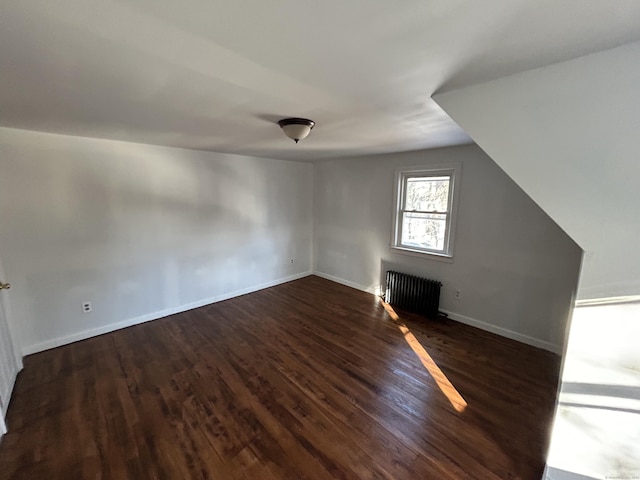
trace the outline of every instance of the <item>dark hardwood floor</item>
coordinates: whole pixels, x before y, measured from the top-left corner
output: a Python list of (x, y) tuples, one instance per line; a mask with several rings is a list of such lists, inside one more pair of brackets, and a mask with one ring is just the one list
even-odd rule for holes
[[(452, 321), (432, 321), (400, 312), (395, 322), (376, 297), (314, 276), (27, 357), (17, 382), (7, 418), (10, 431), (0, 443), (0, 479), (466, 479), (541, 479), (555, 398), (559, 357)], [(418, 350), (422, 347), (467, 404), (464, 408), (447, 397), (427, 368), (429, 360), (418, 356), (410, 344)]]

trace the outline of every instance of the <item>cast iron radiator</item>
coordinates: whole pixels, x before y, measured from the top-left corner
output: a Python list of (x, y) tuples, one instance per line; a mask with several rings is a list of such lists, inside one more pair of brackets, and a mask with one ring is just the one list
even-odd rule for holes
[(386, 276), (386, 284), (385, 301), (390, 304), (412, 312), (419, 313), (431, 318), (434, 318), (438, 316), (440, 293), (442, 283), (438, 281), (423, 278), (395, 271), (387, 271)]

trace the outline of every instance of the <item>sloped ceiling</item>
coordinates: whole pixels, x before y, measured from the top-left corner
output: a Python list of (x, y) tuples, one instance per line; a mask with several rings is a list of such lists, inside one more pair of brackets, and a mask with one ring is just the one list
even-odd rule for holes
[[(347, 2), (312, 2), (307, 0), (231, 1), (189, 0), (24, 0), (3, 3), (0, 14), (0, 125), (6, 127), (270, 157), (301, 160), (410, 150), (467, 143), (472, 140), (430, 98), (434, 91), (477, 83), (640, 39), (640, 2), (629, 0), (606, 2), (575, 0), (489, 0), (480, 2), (469, 0), (351, 0)], [(310, 138), (296, 145), (281, 133), (275, 122), (284, 116), (305, 116), (318, 122)]]
[(435, 100), (457, 121), (509, 176), (541, 206), (585, 251), (578, 295), (581, 300), (638, 296), (640, 292), (640, 256), (638, 252), (640, 233), (640, 198), (638, 153), (640, 149), (640, 92), (638, 88), (640, 81), (640, 41), (609, 50), (434, 96)]

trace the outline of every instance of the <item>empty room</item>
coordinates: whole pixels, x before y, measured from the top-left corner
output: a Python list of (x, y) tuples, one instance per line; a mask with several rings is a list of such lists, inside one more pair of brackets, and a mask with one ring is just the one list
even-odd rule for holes
[(0, 479), (575, 479), (640, 478), (640, 357), (634, 341), (640, 333), (639, 176), (640, 3), (634, 2), (469, 1), (239, 2), (116, 0), (24, 0), (0, 8)]

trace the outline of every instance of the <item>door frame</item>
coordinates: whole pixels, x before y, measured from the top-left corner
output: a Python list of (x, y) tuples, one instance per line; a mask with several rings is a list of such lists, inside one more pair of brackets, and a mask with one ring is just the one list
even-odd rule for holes
[[(10, 301), (7, 297), (7, 292), (4, 291), (0, 293), (0, 308), (2, 315), (2, 321), (4, 322), (3, 329), (6, 333), (8, 346), (10, 350), (10, 355), (13, 359), (15, 365), (10, 365), (10, 367), (15, 366), (15, 372), (10, 368), (10, 386), (7, 396), (6, 403), (6, 407), (8, 407), (15, 384), (16, 377), (23, 367), (22, 357), (17, 351), (11, 324), (11, 314)], [(5, 408), (0, 407), (0, 439), (7, 431), (7, 427), (5, 419), (6, 413)], [(0, 257), (0, 281), (7, 281), (4, 275), (3, 265)]]

